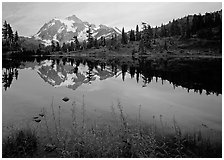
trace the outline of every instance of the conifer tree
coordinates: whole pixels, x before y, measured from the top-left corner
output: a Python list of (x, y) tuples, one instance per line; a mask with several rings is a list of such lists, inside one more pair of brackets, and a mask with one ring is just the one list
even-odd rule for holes
[(87, 44), (85, 40), (84, 39), (82, 46), (84, 51), (87, 47)]
[(60, 51), (61, 48), (60, 47), (59, 42), (56, 42), (56, 51)]
[(104, 36), (103, 41), (104, 47), (106, 44), (106, 40)]
[(5, 21), (3, 25), (2, 32), (3, 39), (7, 39), (8, 37), (8, 30), (7, 29), (8, 25), (6, 21)]
[(144, 47), (149, 48), (151, 48), (151, 42), (153, 35), (152, 29), (150, 25), (147, 26), (146, 23), (142, 23), (143, 27), (142, 36), (141, 40), (142, 38)]
[(74, 51), (75, 47), (75, 45), (73, 41), (70, 43), (69, 51)]
[(154, 40), (156, 38), (158, 38), (158, 27), (156, 26), (154, 30), (154, 34), (153, 36)]
[(135, 41), (135, 35), (134, 30), (131, 30), (130, 33), (130, 41)]
[(96, 37), (94, 40), (94, 47), (98, 49), (99, 47), (98, 42)]
[(16, 30), (14, 38), (14, 42), (17, 42), (19, 39), (18, 32)]
[(75, 39), (75, 50), (79, 50), (80, 48), (80, 44), (78, 40), (77, 36), (72, 37)]
[(55, 50), (55, 45), (53, 39), (51, 42), (51, 47), (53, 53)]
[(124, 26), (122, 29), (122, 36), (121, 43), (123, 44), (127, 44), (127, 36), (125, 32), (124, 31)]
[(67, 47), (65, 43), (65, 41), (62, 46), (62, 50), (63, 52), (67, 52)]
[(100, 41), (100, 46), (104, 46), (104, 38), (105, 37), (101, 36)]
[(190, 30), (189, 17), (187, 17), (186, 24), (186, 31), (185, 36), (186, 38), (190, 38)]
[(141, 38), (141, 33), (140, 35), (138, 24), (136, 27), (136, 41), (139, 41)]
[(11, 45), (13, 41), (13, 36), (14, 38), (12, 29), (10, 25), (11, 24), (7, 24), (7, 31), (8, 37), (10, 44)]
[(87, 48), (92, 48), (94, 44), (94, 40), (92, 36), (92, 34), (91, 25), (87, 26), (90, 28), (87, 30), (87, 36), (88, 40), (87, 38), (88, 41)]

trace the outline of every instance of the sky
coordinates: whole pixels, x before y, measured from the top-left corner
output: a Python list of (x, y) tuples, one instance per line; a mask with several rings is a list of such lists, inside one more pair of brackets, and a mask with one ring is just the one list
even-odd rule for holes
[(102, 24), (114, 27), (118, 27), (120, 29), (125, 28), (125, 30), (135, 29), (137, 24), (141, 26), (141, 22), (145, 22), (153, 26), (160, 26), (163, 22), (163, 24), (173, 20), (174, 19), (180, 18), (190, 14), (196, 14), (217, 11), (223, 8), (221, 2), (154, 2), (2, 2), (2, 20), (5, 20), (12, 25), (13, 31), (17, 30), (20, 35), (27, 36), (31, 36), (37, 33), (42, 26), (53, 18), (65, 18), (72, 15), (75, 15), (83, 21), (86, 21), (97, 25)]

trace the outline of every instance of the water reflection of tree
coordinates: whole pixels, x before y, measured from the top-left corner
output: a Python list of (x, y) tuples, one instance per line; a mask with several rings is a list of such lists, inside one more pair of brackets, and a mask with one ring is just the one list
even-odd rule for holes
[(121, 63), (122, 76), (122, 80), (125, 80), (126, 73), (128, 68), (130, 74), (132, 79), (135, 75), (138, 84), (140, 75), (143, 82), (143, 87), (146, 87), (148, 83), (152, 82), (154, 76), (157, 83), (159, 77), (162, 84), (162, 86), (166, 80), (172, 84), (174, 89), (177, 87), (181, 87), (186, 88), (187, 92), (193, 91), (197, 93), (202, 94), (203, 90), (205, 90), (207, 95), (212, 94), (218, 94), (222, 93), (221, 90), (221, 61), (214, 60), (214, 62), (210, 62), (206, 60), (180, 60), (176, 61), (167, 59), (153, 60), (138, 59), (138, 64), (135, 63), (136, 60), (133, 60), (133, 63)]
[(125, 76), (128, 68), (127, 64), (122, 64), (121, 69), (122, 67), (122, 80), (124, 81), (125, 80)]
[[(10, 86), (13, 80), (13, 77), (18, 78), (18, 71), (17, 69), (22, 62), (33, 62), (35, 61), (39, 63), (47, 59), (52, 61), (51, 66), (53, 69), (55, 64), (61, 68), (57, 68), (57, 72), (62, 71), (63, 65), (68, 65), (72, 68), (71, 72), (78, 74), (78, 68), (80, 64), (88, 65), (88, 70), (86, 73), (86, 77), (89, 83), (93, 80), (94, 75), (99, 74), (103, 74), (106, 78), (111, 77), (111, 72), (115, 76), (121, 70), (122, 75), (122, 79), (124, 82), (128, 71), (131, 77), (132, 78), (136, 78), (137, 83), (142, 80), (143, 82), (143, 86), (145, 86), (152, 81), (154, 77), (157, 83), (159, 78), (162, 83), (166, 81), (170, 82), (173, 86), (173, 88), (180, 87), (186, 88), (187, 92), (193, 91), (202, 94), (204, 89), (206, 94), (214, 93), (218, 94), (222, 93), (221, 68), (220, 66), (222, 65), (220, 60), (202, 60), (198, 61), (194, 60), (179, 60), (167, 59), (163, 58), (155, 60), (147, 60), (143, 58), (134, 58), (131, 62), (121, 58), (114, 58), (110, 59), (89, 57), (75, 57), (77, 58), (69, 57), (17, 57), (9, 62), (4, 59), (3, 62), (3, 68), (7, 70), (1, 74), (3, 74), (3, 86), (6, 90)], [(103, 71), (106, 69), (106, 72), (98, 73), (93, 72), (94, 67), (97, 71), (99, 66), (101, 71)], [(105, 75), (108, 74), (108, 77)]]
[(87, 76), (88, 77), (86, 77), (90, 85), (91, 83), (91, 81), (94, 75), (93, 72), (94, 63), (90, 61), (87, 62), (88, 67), (88, 71), (86, 72)]
[(134, 78), (135, 72), (135, 68), (132, 64), (129, 68), (129, 73), (130, 71), (131, 78)]
[(16, 68), (9, 68), (5, 69), (5, 71), (3, 71), (2, 81), (4, 89), (5, 89), (5, 91), (9, 88), (10, 88), (11, 85), (14, 78), (17, 80), (18, 78), (18, 69)]

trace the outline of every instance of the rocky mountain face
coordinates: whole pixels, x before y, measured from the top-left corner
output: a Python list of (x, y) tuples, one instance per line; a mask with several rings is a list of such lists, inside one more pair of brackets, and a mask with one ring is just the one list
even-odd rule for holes
[(102, 24), (98, 26), (83, 21), (74, 15), (68, 17), (64, 19), (61, 19), (55, 18), (44, 24), (40, 29), (33, 37), (37, 40), (41, 40), (46, 45), (50, 45), (52, 40), (57, 41), (61, 44), (64, 43), (62, 42), (69, 43), (75, 35), (78, 39), (81, 42), (85, 40), (87, 40), (87, 30), (89, 29), (89, 25), (91, 25), (92, 35), (95, 38), (100, 39), (102, 35), (103, 37), (108, 38), (115, 34), (120, 35), (121, 31), (117, 28), (108, 27), (108, 26)]

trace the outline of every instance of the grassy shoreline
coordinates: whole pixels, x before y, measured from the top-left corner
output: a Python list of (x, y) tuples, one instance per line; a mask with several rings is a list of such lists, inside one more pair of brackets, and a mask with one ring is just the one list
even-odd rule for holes
[[(33, 122), (34, 126), (12, 130), (8, 136), (3, 138), (3, 157), (57, 157), (57, 158), (61, 157), (92, 158), (90, 157), (98, 158), (103, 157), (112, 158), (123, 157), (127, 158), (166, 157), (166, 158), (173, 157), (177, 158), (184, 157), (190, 157), (194, 158), (199, 157), (215, 158), (222, 157), (222, 148), (221, 144), (217, 144), (210, 141), (210, 139), (203, 137), (200, 130), (193, 133), (184, 133), (183, 134), (175, 119), (170, 133), (163, 124), (161, 116), (161, 126), (154, 123), (154, 117), (152, 124), (147, 124), (141, 121), (141, 108), (139, 107), (138, 119), (134, 122), (128, 120), (123, 107), (119, 101), (116, 107), (111, 106), (111, 114), (112, 120), (105, 123), (91, 122), (93, 123), (87, 123), (87, 119), (88, 117), (84, 100), (83, 98), (83, 103), (78, 107), (74, 101), (72, 105), (71, 116), (72, 119), (71, 123), (72, 127), (68, 130), (62, 126), (61, 117), (61, 108), (53, 106), (53, 99), (50, 108), (51, 112), (48, 114), (44, 108), (39, 116), (35, 118)], [(42, 128), (45, 132), (43, 133), (37, 128)], [(79, 107), (80, 111), (79, 116), (77, 111)], [(53, 122), (50, 124), (50, 119)]]

